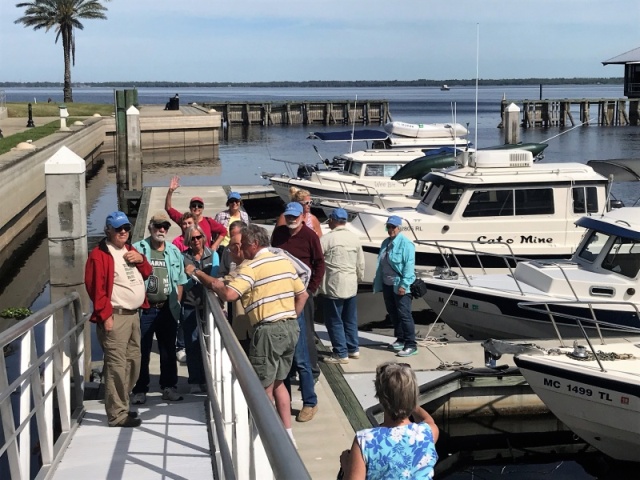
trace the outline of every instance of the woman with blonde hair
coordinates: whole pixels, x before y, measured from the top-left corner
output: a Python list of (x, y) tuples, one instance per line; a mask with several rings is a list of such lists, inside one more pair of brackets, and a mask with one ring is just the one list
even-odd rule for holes
[(344, 480), (386, 480), (406, 478), (417, 479), (433, 479), (434, 467), (438, 458), (435, 447), (439, 434), (439, 430), (431, 416), (418, 403), (418, 387), (415, 375), (409, 364), (388, 362), (378, 366), (376, 370), (375, 386), (376, 396), (384, 410), (384, 418), (381, 426), (358, 431), (350, 450), (345, 450), (340, 457), (341, 468)]
[[(316, 216), (311, 213), (311, 209), (312, 201), (310, 191), (291, 186), (289, 191), (291, 202), (297, 202), (301, 204), (303, 208), (302, 220), (306, 226), (310, 228), (321, 238), (322, 233), (319, 221)], [(277, 221), (276, 226), (286, 225), (284, 214), (281, 214)]]

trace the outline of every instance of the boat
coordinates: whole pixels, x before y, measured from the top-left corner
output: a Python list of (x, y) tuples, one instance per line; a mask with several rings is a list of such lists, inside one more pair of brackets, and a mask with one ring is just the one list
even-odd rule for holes
[[(468, 275), (462, 270), (460, 275), (453, 275), (448, 272), (423, 278), (428, 288), (424, 299), (455, 332), (468, 340), (499, 339), (518, 339), (573, 338), (581, 336), (582, 328), (572, 318), (588, 317), (598, 321), (598, 336), (620, 336), (620, 330), (639, 326), (640, 290), (640, 207), (624, 207), (596, 216), (584, 216), (576, 221), (576, 226), (587, 230), (573, 257), (568, 261), (540, 260), (520, 260), (504, 274)], [(457, 251), (445, 248), (442, 253), (449, 254), (451, 263), (456, 264)], [(522, 303), (528, 304), (530, 308), (519, 308)], [(585, 329), (594, 329), (595, 325), (587, 325)], [(544, 306), (532, 309), (531, 304)], [(505, 264), (513, 265), (505, 258)]]
[(469, 133), (467, 128), (458, 123), (439, 123), (425, 124), (423, 123), (415, 124), (398, 121), (393, 121), (385, 124), (383, 129), (389, 134), (403, 137), (414, 138), (449, 138), (464, 137)]
[(484, 256), (476, 252), (461, 253), (456, 257), (470, 273), (506, 271), (504, 262), (495, 258), (494, 254), (507, 254), (534, 259), (569, 259), (574, 252), (585, 230), (572, 224), (584, 214), (597, 214), (608, 209), (609, 180), (586, 165), (577, 163), (534, 163), (534, 156), (530, 151), (516, 148), (500, 150), (496, 149), (467, 152), (458, 157), (459, 165), (429, 173), (422, 180), (430, 186), (416, 208), (407, 207), (389, 210), (371, 209), (357, 213), (347, 227), (361, 239), (365, 256), (365, 279), (373, 279), (380, 245), (387, 236), (385, 221), (391, 213), (403, 218), (402, 232), (416, 243), (416, 269), (423, 272), (444, 266), (439, 249), (432, 245), (421, 244), (421, 241), (471, 242), (472, 249), (488, 253)]
[(441, 91), (449, 91), (450, 89), (450, 88), (447, 84), (443, 84), (440, 88)]
[[(637, 453), (640, 443), (640, 343), (630, 338), (622, 338), (596, 347), (587, 334), (573, 342), (573, 346), (562, 346), (544, 349), (534, 344), (521, 344), (491, 339), (483, 343), (486, 358), (491, 362), (506, 353), (514, 355), (513, 359), (520, 372), (533, 391), (557, 418), (584, 441), (615, 460), (629, 462), (639, 462)], [(584, 324), (592, 323), (590, 318), (577, 319)], [(629, 332), (637, 335), (638, 331), (634, 329)]]

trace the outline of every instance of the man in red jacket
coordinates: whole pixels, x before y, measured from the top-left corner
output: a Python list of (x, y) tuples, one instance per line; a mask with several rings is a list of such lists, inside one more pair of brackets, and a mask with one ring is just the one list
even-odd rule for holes
[(96, 323), (97, 336), (104, 354), (104, 361), (105, 407), (110, 427), (137, 427), (142, 423), (135, 412), (129, 412), (129, 395), (138, 378), (141, 364), (139, 308), (149, 308), (144, 281), (152, 272), (152, 267), (144, 256), (127, 243), (132, 226), (124, 212), (117, 211), (108, 215), (104, 231), (106, 236), (90, 253), (85, 268), (85, 285), (93, 304), (92, 322)]

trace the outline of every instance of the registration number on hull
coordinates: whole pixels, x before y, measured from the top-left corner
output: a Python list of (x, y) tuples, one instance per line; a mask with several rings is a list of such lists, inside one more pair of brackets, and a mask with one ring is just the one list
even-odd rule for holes
[[(618, 401), (613, 397), (618, 397), (618, 395), (612, 392), (593, 389), (591, 387), (574, 383), (560, 381), (554, 378), (543, 377), (543, 386), (560, 391), (565, 391), (580, 397), (593, 397), (598, 400), (605, 402), (615, 403)], [(619, 404), (624, 405), (628, 405), (630, 401), (630, 398), (625, 396), (619, 396)]]

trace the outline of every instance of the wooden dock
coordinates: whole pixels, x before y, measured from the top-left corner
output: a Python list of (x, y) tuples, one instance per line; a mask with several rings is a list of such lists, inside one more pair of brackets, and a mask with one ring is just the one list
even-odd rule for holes
[[(611, 99), (598, 98), (590, 99), (583, 98), (577, 99), (570, 99), (521, 100), (501, 100), (501, 121), (498, 128), (503, 127), (506, 107), (513, 103), (520, 107), (522, 115), (521, 127), (526, 128), (545, 127), (557, 127), (574, 126), (580, 124), (588, 125), (611, 126), (640, 125), (640, 99), (617, 98)], [(592, 119), (592, 109), (597, 111), (596, 117)]]
[(383, 124), (391, 120), (388, 100), (365, 100), (356, 102), (348, 100), (327, 100), (325, 101), (295, 101), (273, 102), (244, 102), (204, 103), (203, 107), (216, 110), (222, 114), (223, 121), (229, 126), (238, 125), (261, 125), (265, 126), (276, 125), (304, 125), (321, 124), (325, 125), (356, 124), (366, 125), (373, 124)]

